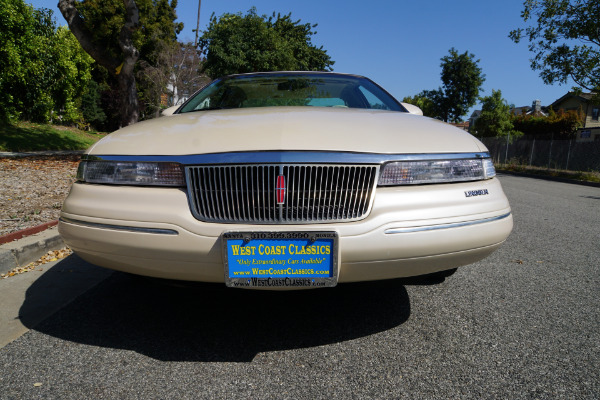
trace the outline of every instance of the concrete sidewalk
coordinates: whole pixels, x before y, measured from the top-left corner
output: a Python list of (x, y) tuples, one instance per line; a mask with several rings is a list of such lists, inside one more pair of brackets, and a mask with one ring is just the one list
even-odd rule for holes
[(111, 275), (113, 271), (92, 265), (82, 260), (74, 254), (69, 257), (42, 265), (28, 272), (5, 279), (0, 279), (0, 349), (27, 332), (84, 293)]
[(86, 150), (49, 150), (45, 151), (41, 151), (19, 152), (0, 152), (0, 158), (24, 157), (37, 156), (47, 156), (70, 155), (79, 155), (83, 154)]
[[(0, 348), (15, 340), (36, 325), (112, 274), (112, 271), (88, 264), (74, 254), (66, 258), (41, 265), (30, 271), (0, 280)], [(37, 260), (50, 251), (62, 249), (65, 245), (58, 233), (58, 228), (55, 226), (32, 235), (0, 245), (0, 273), (5, 273), (17, 267), (24, 267)], [(22, 232), (43, 228), (49, 224), (43, 224), (38, 227), (27, 229)]]

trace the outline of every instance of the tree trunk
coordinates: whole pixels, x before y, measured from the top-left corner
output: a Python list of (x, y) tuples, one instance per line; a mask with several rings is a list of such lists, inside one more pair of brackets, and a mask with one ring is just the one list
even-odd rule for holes
[(118, 74), (119, 90), (121, 94), (121, 127), (136, 123), (139, 119), (139, 107), (135, 77), (133, 73), (127, 74)]
[(134, 0), (123, 0), (126, 11), (125, 20), (119, 36), (119, 46), (122, 51), (122, 58), (118, 59), (109, 54), (106, 49), (94, 41), (94, 35), (87, 26), (76, 7), (75, 0), (60, 0), (58, 6), (70, 29), (85, 51), (97, 62), (108, 70), (111, 75), (116, 76), (119, 87), (121, 103), (121, 126), (126, 126), (139, 121), (139, 105), (135, 77), (133, 71), (139, 56), (139, 51), (134, 47), (132, 34), (138, 28), (139, 20), (139, 11)]

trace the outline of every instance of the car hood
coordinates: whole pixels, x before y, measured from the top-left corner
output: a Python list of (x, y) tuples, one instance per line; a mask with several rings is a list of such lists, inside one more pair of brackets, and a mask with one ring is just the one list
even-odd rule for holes
[(270, 107), (227, 110), (201, 111), (181, 114), (140, 122), (121, 129), (105, 137), (89, 150), (89, 154), (104, 155), (180, 155), (246, 151), (290, 150), (295, 151), (338, 151), (392, 154), (445, 153), (462, 153), (487, 151), (484, 145), (467, 132), (437, 120), (401, 112), (339, 108), (301, 107)]

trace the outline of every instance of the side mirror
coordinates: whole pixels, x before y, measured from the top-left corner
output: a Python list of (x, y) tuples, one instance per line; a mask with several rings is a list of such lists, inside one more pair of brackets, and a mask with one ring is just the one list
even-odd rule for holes
[(162, 109), (161, 116), (172, 116), (176, 110), (180, 107), (180, 105), (177, 105), (170, 107), (163, 110)]
[(417, 115), (423, 116), (423, 111), (418, 107), (414, 105), (407, 103), (401, 103), (403, 107), (405, 107), (409, 113)]

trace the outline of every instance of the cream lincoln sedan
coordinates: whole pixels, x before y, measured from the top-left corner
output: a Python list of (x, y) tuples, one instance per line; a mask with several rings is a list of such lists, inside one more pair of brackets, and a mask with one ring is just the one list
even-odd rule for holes
[(399, 102), (375, 83), (361, 76), (322, 72), (273, 72), (235, 75), (213, 81), (168, 116), (131, 125), (107, 136), (87, 151), (79, 166), (77, 180), (64, 204), (58, 228), (64, 240), (80, 257), (96, 265), (135, 274), (171, 279), (225, 283), (229, 287), (272, 289), (334, 286), (338, 283), (385, 279), (430, 274), (447, 275), (460, 266), (481, 260), (499, 247), (512, 231), (512, 214), (486, 147), (470, 134), (445, 123), (424, 117), (417, 107)]

